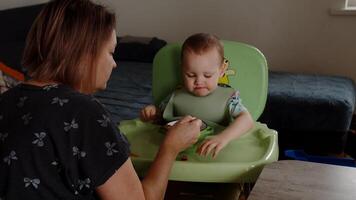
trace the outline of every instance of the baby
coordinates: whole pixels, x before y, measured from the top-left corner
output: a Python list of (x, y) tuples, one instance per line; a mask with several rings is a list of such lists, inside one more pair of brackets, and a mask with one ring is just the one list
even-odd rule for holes
[(214, 158), (217, 156), (221, 149), (227, 145), (232, 140), (238, 138), (253, 127), (253, 120), (250, 114), (242, 104), (239, 96), (239, 92), (226, 85), (222, 86), (218, 84), (219, 78), (223, 76), (228, 66), (228, 62), (224, 57), (223, 45), (217, 37), (211, 34), (199, 33), (191, 36), (186, 39), (182, 47), (181, 58), (181, 67), (183, 82), (183, 88), (177, 89), (163, 102), (159, 108), (153, 105), (148, 105), (141, 110), (141, 119), (144, 121), (154, 121), (162, 117), (162, 114), (168, 105), (173, 107), (174, 116), (179, 116), (190, 115), (206, 121), (210, 121), (227, 127), (221, 132), (203, 141), (196, 152), (205, 156), (211, 153)]

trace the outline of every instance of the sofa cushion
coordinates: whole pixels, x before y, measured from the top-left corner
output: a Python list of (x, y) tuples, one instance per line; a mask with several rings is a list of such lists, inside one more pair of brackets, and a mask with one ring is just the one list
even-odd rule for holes
[(303, 149), (312, 154), (342, 153), (346, 142), (347, 131), (349, 130), (355, 105), (355, 89), (353, 81), (349, 78), (343, 77), (319, 75), (312, 75), (294, 74), (282, 72), (270, 72), (269, 77), (269, 90), (265, 109), (260, 118), (259, 121), (266, 123), (269, 127), (278, 131), (279, 135), (280, 158), (283, 158), (283, 151), (287, 149)]
[(122, 61), (128, 61), (145, 62), (150, 63), (152, 62), (155, 55), (162, 47), (166, 45), (166, 41), (153, 37), (154, 38), (140, 37), (126, 36), (124, 37), (118, 38), (118, 43), (114, 56), (115, 60)]
[(0, 62), (4, 63), (8, 66), (18, 71), (24, 71), (21, 65), (21, 60), (27, 34), (31, 26), (37, 15), (38, 15), (44, 4), (37, 5), (23, 7), (10, 9), (0, 11), (0, 25), (2, 28), (0, 32)]
[(24, 70), (21, 64), (21, 63), (24, 47), (24, 41), (12, 41), (8, 42), (5, 42), (1, 43), (0, 48), (0, 62), (2, 62), (8, 66), (16, 70), (21, 72), (25, 72), (25, 68)]
[(0, 24), (2, 28), (0, 32), (0, 43), (12, 41), (25, 41), (28, 32), (34, 20), (39, 13), (42, 8), (44, 4), (41, 4), (37, 5), (23, 7), (15, 8), (0, 11)]
[(260, 120), (265, 122), (271, 127), (276, 129), (293, 130), (322, 131), (346, 131), (349, 129), (353, 112), (355, 108), (355, 90), (354, 83), (351, 79), (344, 77), (320, 75), (310, 75), (296, 74), (281, 72), (270, 72), (269, 77), (269, 88), (266, 106)]

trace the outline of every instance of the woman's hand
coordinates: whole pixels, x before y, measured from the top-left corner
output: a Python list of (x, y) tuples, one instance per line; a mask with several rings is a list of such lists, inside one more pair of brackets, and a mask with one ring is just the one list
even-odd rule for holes
[(210, 153), (212, 153), (213, 158), (215, 158), (221, 150), (222, 149), (228, 144), (229, 140), (223, 135), (218, 135), (212, 136), (212, 137), (205, 140), (200, 146), (197, 151), (198, 154), (202, 156), (202, 155), (205, 156), (209, 154)]
[(202, 124), (202, 121), (198, 119), (191, 116), (185, 116), (185, 117), (181, 119), (171, 127), (167, 130), (166, 137), (163, 144), (162, 145), (167, 148), (171, 149), (173, 152), (177, 154), (191, 145), (197, 142), (200, 131), (200, 128)]
[(147, 105), (149, 106), (146, 106), (141, 110), (140, 117), (141, 120), (146, 122), (149, 121), (153, 121), (157, 120), (159, 113), (158, 108), (157, 110), (156, 106), (152, 105)]

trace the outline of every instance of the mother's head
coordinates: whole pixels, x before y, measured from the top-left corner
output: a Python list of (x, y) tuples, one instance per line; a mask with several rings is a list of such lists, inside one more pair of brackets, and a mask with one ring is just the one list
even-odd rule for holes
[(46, 82), (56, 82), (68, 85), (81, 92), (86, 93), (91, 93), (99, 89), (104, 89), (112, 69), (117, 65), (112, 57), (116, 44), (115, 23), (115, 15), (104, 8), (103, 6), (94, 4), (88, 0), (55, 0), (48, 3), (43, 9), (35, 20), (27, 37), (26, 45), (23, 57), (23, 65), (26, 67), (31, 78), (37, 81)]

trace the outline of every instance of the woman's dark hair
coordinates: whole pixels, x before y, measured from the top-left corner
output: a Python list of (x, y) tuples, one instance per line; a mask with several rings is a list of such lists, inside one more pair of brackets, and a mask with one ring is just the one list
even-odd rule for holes
[(95, 90), (96, 76), (96, 65), (97, 59), (103, 45), (110, 37), (115, 27), (115, 14), (110, 12), (102, 6), (93, 3), (88, 0), (55, 0), (49, 2), (42, 10), (35, 20), (28, 34), (24, 51), (22, 63), (28, 70), (30, 77), (36, 80), (43, 81), (53, 81), (68, 85), (84, 93), (90, 93)]

